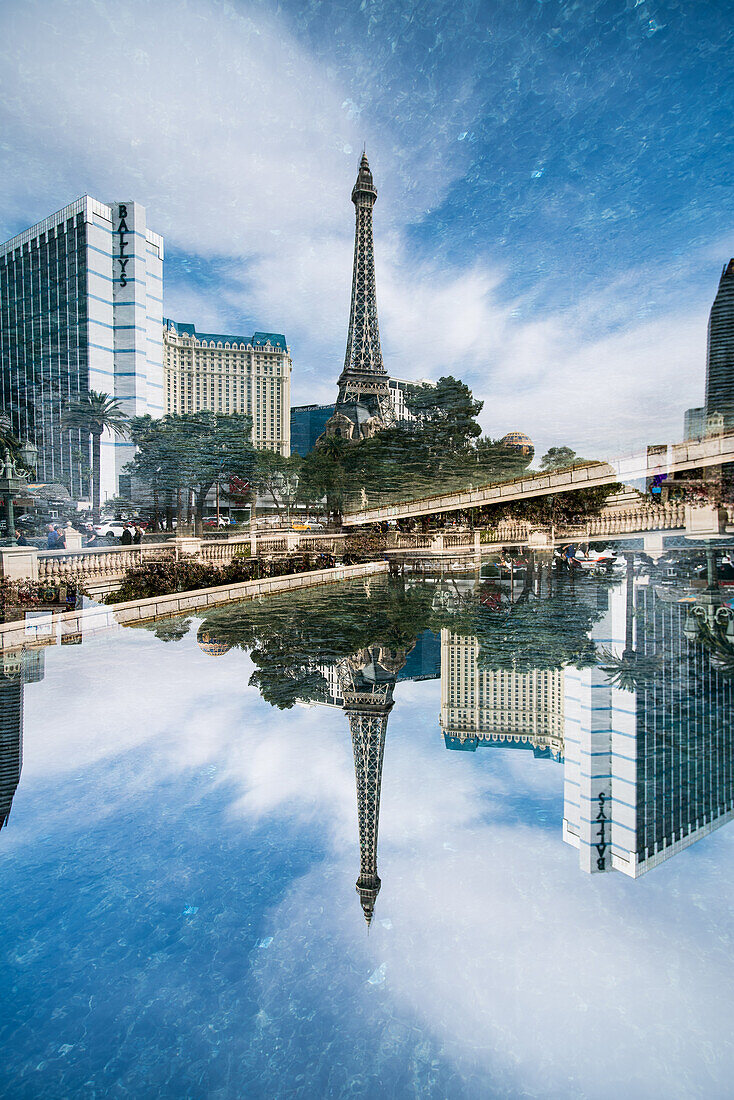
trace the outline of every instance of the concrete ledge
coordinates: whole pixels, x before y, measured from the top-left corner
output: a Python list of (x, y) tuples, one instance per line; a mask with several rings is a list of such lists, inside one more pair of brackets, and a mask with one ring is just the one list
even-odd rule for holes
[(82, 634), (86, 636), (107, 630), (115, 626), (152, 621), (159, 618), (176, 616), (193, 610), (245, 600), (296, 589), (339, 582), (344, 580), (386, 573), (389, 567), (386, 560), (343, 566), (187, 592), (56, 614), (50, 613), (47, 618), (30, 622), (22, 620), (0, 625), (0, 651), (27, 647), (31, 648), (57, 644), (60, 630), (62, 634)]

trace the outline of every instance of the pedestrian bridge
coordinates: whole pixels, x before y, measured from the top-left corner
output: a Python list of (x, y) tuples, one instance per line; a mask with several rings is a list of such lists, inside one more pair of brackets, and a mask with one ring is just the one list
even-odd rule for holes
[(343, 524), (346, 528), (390, 520), (418, 518), (541, 496), (622, 483), (628, 484), (661, 476), (734, 462), (734, 432), (672, 445), (649, 446), (646, 451), (605, 462), (580, 463), (564, 469), (530, 475), (510, 481), (490, 484), (409, 501), (364, 508), (343, 514)]

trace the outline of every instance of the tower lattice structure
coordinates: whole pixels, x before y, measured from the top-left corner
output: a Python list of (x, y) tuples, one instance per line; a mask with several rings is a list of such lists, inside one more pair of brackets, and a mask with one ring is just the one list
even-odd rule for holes
[[(334, 417), (334, 426), (340, 433), (360, 438), (395, 423), (395, 415), (388, 377), (382, 358), (377, 311), (372, 213), (377, 194), (367, 157), (363, 152), (357, 179), (351, 196), (356, 216), (352, 292), (348, 335), (344, 366), (338, 381), (338, 395)], [(346, 431), (340, 417), (346, 417), (354, 428)]]
[(340, 663), (338, 677), (351, 732), (355, 768), (360, 854), (360, 873), (356, 883), (356, 888), (368, 928), (373, 918), (375, 902), (381, 886), (377, 868), (377, 856), (381, 784), (384, 750), (389, 715), (393, 705), (393, 690), (399, 670), (406, 661), (405, 650), (390, 650), (380, 646), (371, 646), (355, 656)]

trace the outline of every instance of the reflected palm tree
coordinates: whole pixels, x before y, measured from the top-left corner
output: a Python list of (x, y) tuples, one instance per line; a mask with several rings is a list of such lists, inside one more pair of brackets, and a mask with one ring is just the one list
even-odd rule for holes
[(626, 602), (625, 625), (625, 645), (621, 655), (617, 655), (612, 650), (605, 648), (600, 649), (600, 667), (607, 675), (611, 684), (621, 690), (629, 692), (635, 692), (641, 684), (652, 679), (659, 671), (660, 663), (657, 658), (638, 653), (634, 645), (635, 595), (634, 582), (634, 554), (629, 552), (626, 556)]

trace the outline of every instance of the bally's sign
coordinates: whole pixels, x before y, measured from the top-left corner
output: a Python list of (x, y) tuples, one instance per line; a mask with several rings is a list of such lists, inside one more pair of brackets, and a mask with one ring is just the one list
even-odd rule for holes
[(129, 237), (131, 232), (128, 226), (127, 221), (128, 214), (126, 204), (119, 204), (118, 211), (119, 224), (116, 232), (117, 236), (117, 243), (118, 251), (115, 258), (119, 267), (119, 283), (120, 287), (125, 287), (128, 283), (127, 266), (131, 257), (127, 254), (130, 247)]

